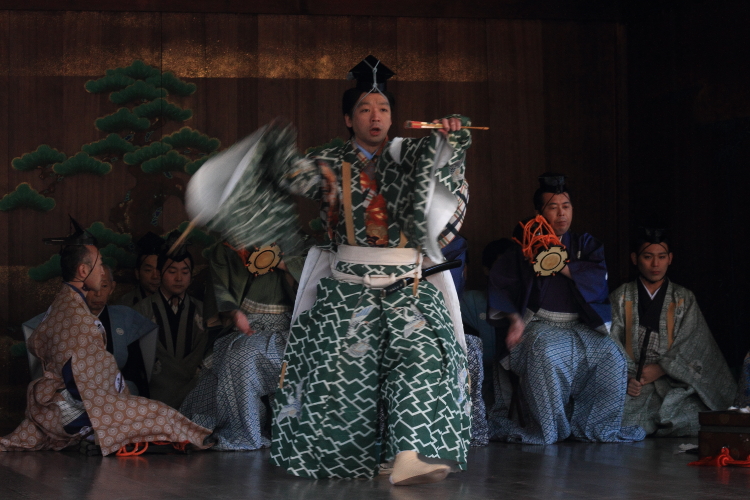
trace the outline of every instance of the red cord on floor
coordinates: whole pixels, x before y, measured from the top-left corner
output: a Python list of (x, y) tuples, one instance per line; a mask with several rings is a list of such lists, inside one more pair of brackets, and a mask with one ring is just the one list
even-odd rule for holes
[(729, 466), (750, 467), (750, 456), (745, 460), (736, 460), (731, 457), (729, 453), (729, 448), (723, 447), (719, 455), (713, 456), (705, 457), (697, 461), (691, 462), (687, 465), (696, 466), (700, 466), (704, 465), (709, 466), (716, 466), (718, 467)]
[[(123, 446), (116, 452), (116, 456), (121, 457), (129, 457), (142, 455), (148, 448), (149, 444), (148, 442), (141, 443), (132, 443), (133, 449), (128, 451), (128, 445)], [(178, 442), (154, 441), (152, 444), (160, 446), (165, 445), (172, 445), (174, 449), (181, 452), (185, 452), (187, 445), (191, 443), (188, 441)]]

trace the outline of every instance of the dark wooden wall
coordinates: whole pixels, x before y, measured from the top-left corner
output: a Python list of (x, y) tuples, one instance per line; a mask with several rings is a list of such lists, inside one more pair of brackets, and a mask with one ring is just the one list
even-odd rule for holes
[[(361, 57), (373, 52), (399, 74), (390, 87), (398, 96), (392, 135), (407, 134), (399, 125), (405, 119), (428, 119), (459, 111), (492, 130), (476, 133), (469, 159), (470, 209), (464, 232), (470, 241), (473, 261), (478, 263), (482, 247), (491, 239), (506, 235), (516, 221), (532, 212), (530, 198), (538, 174), (546, 169), (569, 172), (576, 191), (574, 227), (595, 233), (607, 243), (615, 277), (622, 272), (620, 248), (624, 197), (618, 197), (618, 183), (625, 175), (621, 147), (623, 91), (619, 82), (624, 51), (621, 30), (612, 22), (593, 23), (457, 19), (156, 13), (57, 12), (4, 12), (2, 18), (5, 66), (0, 158), (6, 163), (44, 143), (72, 155), (84, 144), (105, 136), (93, 127), (94, 119), (116, 109), (105, 96), (89, 95), (82, 87), (88, 79), (100, 77), (106, 69), (141, 60), (199, 85), (194, 96), (176, 100), (195, 112), (188, 125), (222, 141), (225, 146), (279, 115), (298, 125), (300, 148), (321, 144), (336, 136), (345, 136), (339, 105), (340, 93), (350, 85), (342, 76)], [(83, 175), (66, 180), (55, 194), (58, 205), (50, 214), (23, 210), (0, 214), (0, 227), (10, 240), (0, 257), (15, 279), (22, 279), (22, 268), (44, 262), (55, 250), (40, 243), (42, 237), (65, 232), (67, 213), (73, 214), (84, 224), (107, 219), (109, 207), (133, 185), (129, 174), (121, 169), (101, 178)], [(2, 320), (15, 325), (45, 305), (27, 303), (29, 283), (19, 289), (6, 283), (2, 299)], [(25, 180), (38, 189), (44, 186), (32, 174), (4, 168), (0, 187), (6, 193)], [(178, 202), (166, 214), (165, 228), (183, 219)], [(473, 267), (471, 282), (480, 285), (478, 266)]]
[(635, 224), (654, 220), (673, 229), (675, 259), (670, 273), (675, 281), (693, 290), (712, 330), (731, 366), (738, 366), (750, 346), (750, 337), (743, 312), (750, 306), (749, 274), (743, 257), (750, 242), (750, 233), (745, 226), (750, 182), (750, 99), (748, 92), (750, 48), (746, 29), (750, 22), (750, 5), (744, 2), (729, 1), (716, 3), (695, 2), (665, 2), (634, 13), (628, 24), (629, 77), (628, 82), (629, 101), (630, 217)]
[[(605, 241), (613, 286), (627, 277), (628, 176), (625, 147), (627, 124), (625, 33), (623, 27), (609, 18), (560, 19), (488, 19), (473, 17), (385, 17), (362, 15), (296, 15), (153, 12), (64, 11), (0, 11), (0, 163), (0, 197), (24, 181), (41, 190), (46, 184), (37, 174), (11, 169), (11, 160), (46, 144), (73, 156), (83, 144), (105, 137), (93, 125), (95, 119), (118, 109), (105, 96), (86, 93), (84, 82), (103, 76), (105, 70), (141, 60), (199, 86), (194, 96), (173, 99), (194, 113), (185, 124), (222, 141), (223, 148), (279, 115), (297, 124), (301, 149), (346, 136), (340, 111), (340, 94), (351, 84), (343, 79), (351, 66), (371, 52), (398, 73), (389, 88), (398, 96), (391, 135), (420, 135), (403, 130), (400, 125), (406, 119), (427, 120), (457, 111), (471, 117), (475, 124), (491, 126), (490, 132), (477, 132), (469, 156), (470, 205), (463, 233), (469, 239), (471, 252), (470, 285), (484, 286), (479, 264), (482, 248), (490, 240), (509, 235), (516, 221), (533, 213), (531, 198), (538, 174), (546, 170), (566, 171), (574, 188), (575, 230), (591, 232)], [(46, 261), (57, 249), (41, 244), (41, 238), (65, 234), (69, 212), (86, 226), (97, 220), (107, 223), (110, 208), (122, 199), (135, 182), (125, 169), (117, 169), (103, 178), (85, 174), (67, 179), (55, 190), (56, 208), (47, 214), (25, 209), (0, 213), (0, 275), (0, 335), (21, 339), (20, 323), (45, 309), (60, 283), (36, 284), (27, 277), (28, 268)], [(23, 360), (0, 370), (0, 394), (4, 384), (23, 386)], [(168, 201), (161, 223), (167, 229), (185, 219), (180, 200)], [(180, 127), (174, 124), (162, 132), (169, 133)]]

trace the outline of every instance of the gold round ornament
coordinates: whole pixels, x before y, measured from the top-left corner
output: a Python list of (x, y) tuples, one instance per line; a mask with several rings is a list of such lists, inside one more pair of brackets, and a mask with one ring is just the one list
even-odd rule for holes
[(533, 263), (533, 268), (537, 276), (547, 276), (554, 275), (563, 269), (568, 261), (568, 252), (563, 246), (557, 245), (551, 245), (548, 249), (544, 249), (537, 254)]
[(283, 253), (275, 243), (258, 248), (248, 256), (246, 266), (249, 272), (255, 276), (263, 275), (273, 270), (281, 261)]

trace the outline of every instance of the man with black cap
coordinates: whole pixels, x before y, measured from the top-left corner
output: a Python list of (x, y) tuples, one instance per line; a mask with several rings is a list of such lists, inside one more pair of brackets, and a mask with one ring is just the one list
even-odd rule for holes
[[(626, 361), (617, 346), (608, 335), (611, 310), (607, 298), (607, 272), (602, 244), (588, 233), (578, 235), (569, 231), (573, 218), (573, 207), (565, 175), (545, 172), (540, 177), (540, 186), (534, 194), (534, 206), (542, 224), (529, 235), (531, 240), (548, 234), (566, 249), (568, 261), (558, 259), (564, 267), (547, 276), (538, 275), (520, 244), (498, 258), (491, 271), (488, 295), (488, 319), (495, 322), (507, 317), (510, 323), (506, 340), (510, 353), (505, 362), (519, 377), (523, 410), (527, 417), (525, 428), (509, 418), (497, 417), (490, 422), (492, 438), (532, 444), (550, 444), (572, 437), (581, 441), (628, 442), (643, 439), (645, 433), (638, 427), (621, 427), (625, 388)], [(533, 259), (539, 263), (540, 254)]]
[[(443, 127), (422, 139), (389, 138), (394, 100), (384, 85), (393, 72), (371, 55), (351, 70), (349, 77), (358, 83), (343, 94), (342, 115), (352, 137), (342, 146), (327, 147), (304, 158), (293, 152), (278, 155), (272, 171), (284, 171), (282, 188), (321, 201), (322, 219), (329, 241), (309, 252), (301, 279), (290, 335), (274, 405), (274, 423), (271, 461), (293, 474), (308, 477), (374, 477), (382, 461), (393, 461), (392, 484), (403, 485), (441, 481), (451, 471), (465, 468), (471, 408), (464, 341), (456, 292), (448, 272), (424, 276), (421, 269), (443, 260), (440, 248), (452, 240), (462, 223), (467, 195), (464, 159), (471, 141), (467, 118), (455, 115), (436, 121)], [(384, 427), (378, 426), (378, 407), (387, 415)], [(406, 287), (386, 292), (385, 287), (409, 283)]]
[(28, 340), (29, 351), (43, 362), (44, 376), (31, 382), (28, 392), (26, 418), (13, 433), (0, 440), (0, 451), (61, 449), (85, 439), (95, 442), (105, 456), (130, 444), (157, 441), (179, 443), (188, 442), (199, 448), (205, 448), (203, 443), (210, 431), (193, 423), (174, 410), (158, 402), (131, 395), (113, 355), (106, 350), (106, 335), (99, 319), (91, 313), (84, 293), (89, 290), (99, 290), (104, 276), (101, 255), (96, 246), (96, 239), (71, 218), (74, 231), (69, 237), (45, 239), (47, 243), (63, 245), (60, 262), (64, 283), (42, 321)]
[(673, 255), (666, 229), (656, 228), (639, 228), (631, 259), (640, 274), (636, 280), (622, 285), (610, 295), (613, 311), (611, 336), (625, 352), (628, 365), (628, 386), (623, 423), (642, 426), (650, 436), (697, 436), (699, 431), (698, 412), (725, 409), (732, 404), (736, 389), (736, 384), (691, 291), (670, 281), (667, 274)]
[(159, 326), (159, 338), (156, 351), (156, 358), (149, 386), (151, 397), (165, 403), (174, 408), (179, 408), (185, 397), (196, 384), (202, 360), (206, 350), (208, 338), (203, 319), (203, 303), (186, 292), (192, 281), (193, 260), (191, 255), (184, 244), (169, 256), (167, 252), (180, 234), (175, 231), (169, 237), (163, 246), (157, 260), (157, 267), (161, 276), (161, 283), (157, 292), (137, 303), (133, 309)]
[(163, 239), (154, 233), (149, 231), (136, 243), (137, 253), (136, 268), (135, 266), (134, 273), (137, 283), (134, 289), (124, 294), (118, 301), (119, 305), (133, 306), (143, 299), (155, 293), (159, 287), (161, 282), (161, 278), (157, 263), (158, 256), (164, 243)]

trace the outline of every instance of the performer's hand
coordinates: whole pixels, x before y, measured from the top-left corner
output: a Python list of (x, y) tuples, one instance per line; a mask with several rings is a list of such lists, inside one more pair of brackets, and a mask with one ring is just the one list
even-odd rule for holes
[(643, 385), (650, 384), (666, 374), (659, 364), (646, 364), (644, 367), (640, 382)]
[(250, 326), (246, 315), (242, 311), (238, 310), (234, 310), (231, 314), (233, 323), (236, 328), (241, 332), (247, 335), (251, 335), (255, 333)]
[(510, 351), (518, 344), (521, 342), (525, 326), (525, 325), (521, 317), (516, 312), (508, 316), (510, 324), (506, 338), (506, 345)]
[(437, 129), (440, 133), (447, 137), (450, 132), (453, 132), (461, 129), (461, 121), (457, 118), (454, 117), (450, 118), (444, 118), (440, 120), (434, 120), (433, 123), (442, 123), (443, 127), (442, 129)]
[(627, 388), (627, 394), (633, 397), (639, 396), (641, 392), (642, 384), (634, 378), (629, 378)]

